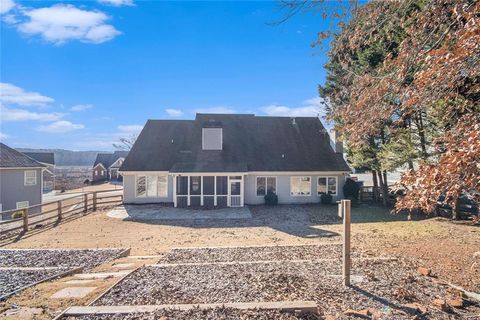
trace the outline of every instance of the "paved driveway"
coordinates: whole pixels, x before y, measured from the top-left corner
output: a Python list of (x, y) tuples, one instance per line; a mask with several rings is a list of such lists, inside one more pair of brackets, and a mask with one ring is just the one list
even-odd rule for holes
[(252, 218), (252, 214), (248, 207), (236, 208), (228, 208), (212, 210), (203, 210), (187, 209), (168, 207), (164, 207), (157, 205), (127, 205), (117, 207), (106, 214), (110, 217), (125, 220), (145, 221), (156, 220), (185, 220), (208, 219), (222, 220), (235, 219), (247, 219)]

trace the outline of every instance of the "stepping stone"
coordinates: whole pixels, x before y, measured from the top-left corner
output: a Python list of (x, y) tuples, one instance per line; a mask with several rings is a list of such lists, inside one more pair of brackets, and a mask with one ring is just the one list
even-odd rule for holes
[(65, 282), (65, 283), (70, 284), (86, 284), (97, 281), (93, 279), (80, 279), (78, 280), (70, 280)]
[(67, 287), (53, 294), (50, 298), (56, 299), (77, 298), (82, 298), (84, 297), (96, 289), (96, 287)]
[(113, 267), (119, 268), (122, 269), (127, 269), (133, 266), (135, 264), (131, 263), (121, 263), (113, 265)]
[(115, 272), (95, 273), (89, 273), (75, 274), (74, 276), (78, 278), (87, 279), (103, 279), (111, 277), (121, 277), (126, 275), (132, 271), (134, 270), (123, 270), (121, 271)]

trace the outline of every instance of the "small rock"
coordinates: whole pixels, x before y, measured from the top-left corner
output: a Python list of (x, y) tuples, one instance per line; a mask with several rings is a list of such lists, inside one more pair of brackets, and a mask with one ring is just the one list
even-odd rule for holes
[(465, 297), (465, 293), (462, 291), (458, 289), (452, 287), (448, 287), (450, 288), (447, 288), (447, 292), (448, 292), (456, 297), (462, 298)]
[(419, 273), (425, 276), (431, 276), (431, 270), (425, 267), (419, 267), (417, 270)]
[(359, 311), (350, 309), (349, 309), (345, 311), (344, 310), (344, 315), (349, 316), (363, 317), (363, 318), (367, 317), (371, 315), (370, 311), (368, 309), (364, 309)]
[(435, 307), (439, 308), (443, 311), (447, 311), (448, 310), (448, 306), (445, 300), (443, 299), (434, 299), (432, 302), (432, 303)]
[(455, 308), (462, 308), (464, 306), (464, 302), (463, 299), (459, 298), (448, 298), (446, 301), (447, 304)]
[(474, 253), (473, 256), (475, 258), (480, 258), (480, 251), (478, 251)]

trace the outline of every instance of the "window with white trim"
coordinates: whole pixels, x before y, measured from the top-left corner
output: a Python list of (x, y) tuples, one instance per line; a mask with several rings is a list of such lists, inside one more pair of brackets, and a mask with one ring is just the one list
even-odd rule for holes
[(24, 173), (24, 185), (27, 186), (32, 186), (37, 184), (37, 174), (36, 170), (26, 170)]
[(102, 170), (101, 173), (102, 177), (104, 174), (104, 170)]
[(257, 196), (264, 196), (269, 192), (276, 193), (276, 187), (277, 181), (276, 177), (272, 176), (265, 176), (263, 177), (256, 177), (256, 192)]
[(167, 197), (167, 176), (155, 176), (137, 176), (136, 181), (136, 197)]
[(317, 182), (317, 195), (319, 195), (327, 193), (333, 195), (337, 195), (337, 177), (318, 177)]
[(16, 208), (19, 209), (25, 208), (29, 207), (29, 201), (19, 201), (21, 202), (16, 202)]
[(291, 196), (310, 196), (311, 194), (311, 177), (305, 176), (292, 176), (290, 179), (290, 192)]

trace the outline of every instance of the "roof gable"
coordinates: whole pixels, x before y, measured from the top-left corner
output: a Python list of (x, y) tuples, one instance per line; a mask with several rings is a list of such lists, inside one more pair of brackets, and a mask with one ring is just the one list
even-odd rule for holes
[(37, 168), (42, 167), (46, 166), (24, 154), (0, 142), (0, 168), (30, 168), (35, 167)]
[[(351, 171), (341, 155), (336, 154), (330, 145), (330, 140), (328, 134), (317, 117), (297, 117), (294, 122), (290, 117), (262, 117), (251, 115), (241, 115), (197, 114), (196, 120), (149, 120), (140, 134), (121, 168), (122, 171), (160, 171), (183, 172), (234, 172), (257, 171)], [(205, 125), (214, 123), (216, 127), (221, 126), (223, 130), (223, 150), (202, 150), (202, 129)]]
[(101, 153), (97, 154), (97, 156), (93, 166), (94, 167), (101, 163), (105, 168), (108, 168), (113, 164), (120, 158), (124, 158), (128, 155), (128, 151), (116, 151), (113, 153)]

